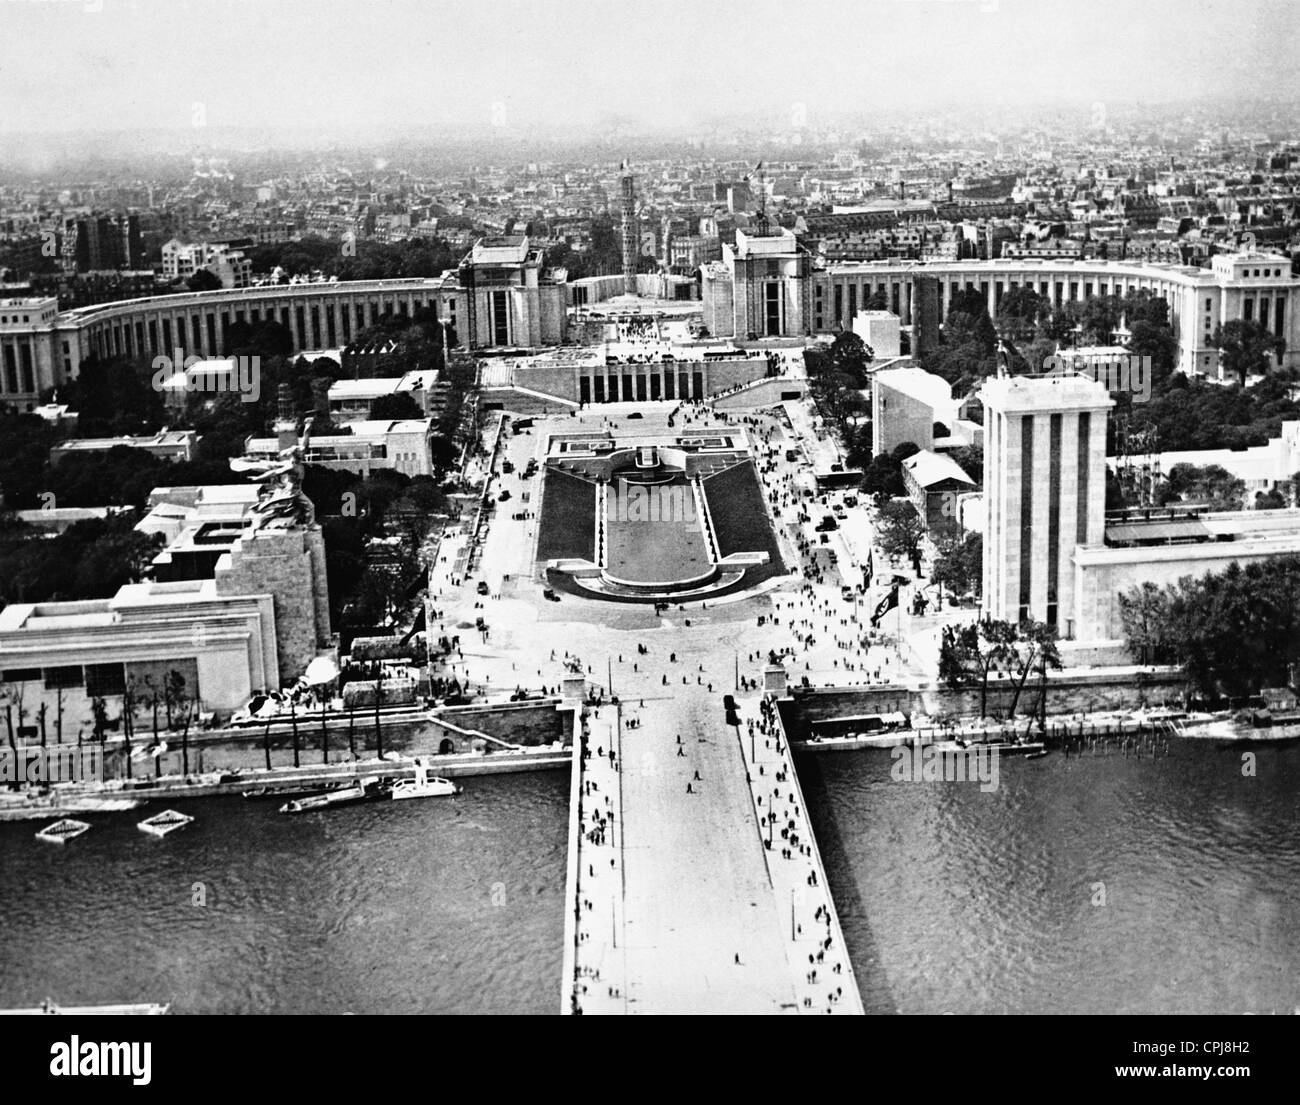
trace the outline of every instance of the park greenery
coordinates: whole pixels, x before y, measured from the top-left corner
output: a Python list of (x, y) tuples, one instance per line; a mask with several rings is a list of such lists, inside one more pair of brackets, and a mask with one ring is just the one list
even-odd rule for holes
[(351, 242), (308, 236), (296, 241), (255, 246), (247, 252), (256, 273), (272, 273), (277, 267), (283, 271), (282, 281), (287, 283), (291, 277), (318, 274), (344, 281), (423, 277), (435, 277), (457, 266), (461, 258), (443, 239), (412, 238), (391, 244), (368, 240)]
[(851, 453), (863, 433), (870, 442), (870, 424), (867, 416), (869, 405), (862, 392), (868, 385), (867, 370), (875, 355), (856, 332), (843, 331), (828, 345), (820, 343), (805, 350), (804, 361), (812, 396), (825, 421), (836, 429)]
[(1238, 699), (1258, 693), (1263, 687), (1291, 685), (1300, 656), (1300, 556), (1289, 555), (1226, 568), (1197, 578), (1189, 576), (1163, 587), (1148, 581), (1119, 595), (1121, 621), (1130, 652), (1138, 663), (1171, 663), (1181, 665), (1190, 684), (1204, 697)]
[[(154, 383), (153, 361), (125, 358), (85, 360), (78, 378), (61, 386), (56, 399), (78, 413), (77, 435), (86, 437), (152, 434), (164, 429), (192, 429), (200, 435), (192, 460), (171, 461), (123, 444), (104, 451), (71, 452), (50, 464), (49, 451), (67, 433), (33, 414), (0, 413), (0, 603), (108, 597), (122, 584), (140, 580), (158, 547), (156, 538), (134, 531), (154, 487), (236, 483), (228, 461), (243, 454), (249, 436), (272, 435), (283, 389), (300, 419), (313, 418), (313, 435), (350, 432), (330, 420), (328, 386), (345, 375), (337, 360), (292, 357), (292, 335), (276, 321), (232, 324), (226, 336), (231, 355), (258, 358), (259, 388), (254, 402), (236, 393), (191, 392), (182, 408), (167, 405)], [(432, 478), (381, 470), (366, 477), (309, 464), (304, 490), (315, 504), (325, 539), (333, 617), (375, 627), (398, 619), (423, 580), (419, 557), (435, 516), (451, 510), (448, 479), (473, 434), (474, 361), (466, 357), (444, 358), (444, 345), (455, 348), (455, 336), (430, 311), (389, 317), (356, 336), (355, 347), (368, 375), (396, 376), (415, 369), (439, 368), (445, 384), (431, 442)], [(56, 507), (115, 507), (124, 513), (78, 523), (56, 536), (45, 536), (18, 521), (14, 511)], [(421, 407), (408, 392), (376, 400), (371, 413), (375, 419), (423, 418)]]

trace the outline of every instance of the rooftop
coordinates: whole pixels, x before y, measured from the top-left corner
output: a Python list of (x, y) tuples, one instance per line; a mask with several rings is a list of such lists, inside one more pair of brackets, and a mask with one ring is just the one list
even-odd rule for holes
[(471, 253), (471, 261), (477, 265), (521, 265), (528, 259), (529, 245), (527, 236), (513, 235), (511, 236), (485, 237), (476, 242)]
[(957, 481), (973, 488), (977, 485), (951, 457), (926, 450), (922, 450), (903, 462), (903, 468), (908, 471), (922, 488), (928, 488), (949, 480)]

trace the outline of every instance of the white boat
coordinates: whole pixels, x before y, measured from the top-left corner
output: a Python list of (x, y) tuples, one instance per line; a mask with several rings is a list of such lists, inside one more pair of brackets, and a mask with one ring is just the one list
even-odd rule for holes
[(59, 804), (73, 812), (119, 812), (134, 809), (144, 804), (145, 799), (115, 796), (85, 795), (69, 795), (61, 800)]
[(461, 792), (462, 788), (446, 778), (429, 775), (427, 763), (418, 757), (415, 762), (415, 774), (413, 778), (399, 781), (392, 786), (391, 799), (398, 800), (431, 797), (453, 796)]
[(143, 1003), (109, 1004), (79, 1006), (59, 1005), (48, 998), (36, 1007), (0, 1009), (0, 1015), (70, 1015), (74, 1016), (97, 1015), (165, 1015), (169, 1013), (171, 1003)]
[(49, 825), (35, 834), (36, 838), (44, 841), (62, 844), (81, 835), (89, 830), (91, 826), (87, 823), (73, 819), (64, 819)]
[(144, 799), (94, 794), (71, 793), (55, 788), (50, 794), (25, 793), (0, 797), (0, 822), (8, 821), (45, 819), (51, 816), (123, 811), (136, 808), (144, 803)]
[(189, 824), (195, 819), (191, 816), (172, 810), (166, 810), (154, 816), (138, 823), (138, 828), (152, 835), (163, 837)]

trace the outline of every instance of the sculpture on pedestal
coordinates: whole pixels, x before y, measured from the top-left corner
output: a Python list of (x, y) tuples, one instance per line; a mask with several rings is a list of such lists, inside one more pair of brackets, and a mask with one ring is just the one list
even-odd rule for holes
[(313, 417), (304, 422), (302, 434), (294, 444), (280, 451), (276, 460), (259, 460), (247, 458), (230, 458), (230, 466), (233, 471), (245, 474), (262, 485), (257, 502), (251, 513), (252, 529), (290, 529), (314, 524), (314, 503), (301, 491)]

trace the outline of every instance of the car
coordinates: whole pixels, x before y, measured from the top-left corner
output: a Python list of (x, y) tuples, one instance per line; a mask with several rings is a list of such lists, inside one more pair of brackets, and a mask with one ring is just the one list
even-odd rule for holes
[(485, 581), (480, 581), (477, 586), (476, 590), (478, 595), (488, 595), (490, 592), (489, 584)]
[(634, 411), (626, 415), (629, 420), (636, 419), (638, 420), (643, 418), (642, 413)]
[(504, 502), (510, 499), (511, 495), (510, 491), (507, 489), (503, 489), (498, 496), (498, 501)]
[(502, 472), (506, 474), (514, 473), (515, 465), (508, 458), (502, 461)]

